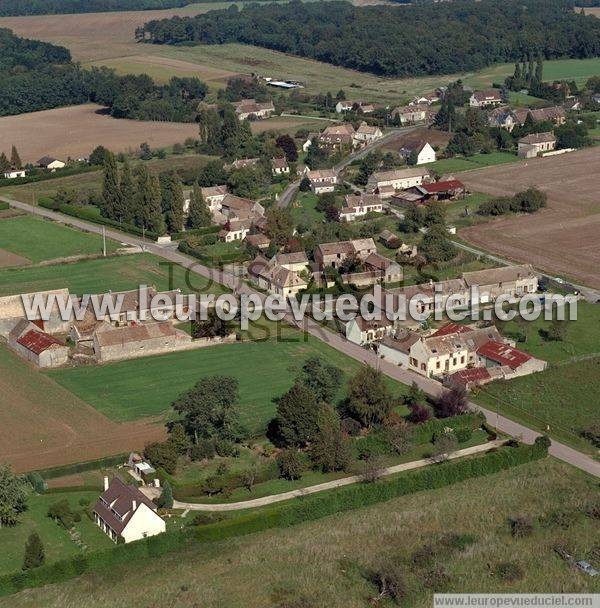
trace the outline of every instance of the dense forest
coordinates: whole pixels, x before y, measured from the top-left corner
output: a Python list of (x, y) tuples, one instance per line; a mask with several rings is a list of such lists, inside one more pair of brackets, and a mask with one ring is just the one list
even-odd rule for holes
[(580, 58), (600, 55), (600, 19), (575, 13), (569, 0), (458, 0), (450, 3), (421, 4), (400, 9), (390, 6), (356, 7), (346, 2), (302, 2), (294, 0), (288, 4), (250, 5), (240, 10), (236, 6), (188, 18), (176, 18), (148, 22), (143, 29), (143, 34), (149, 42), (168, 44), (220, 44), (234, 42), (251, 44), (385, 76), (413, 76), (477, 70), (494, 63), (512, 61), (532, 53), (549, 59), (563, 57)]
[(196, 78), (173, 78), (167, 85), (159, 86), (147, 75), (118, 76), (114, 71), (104, 68), (83, 69), (72, 62), (70, 52), (65, 48), (42, 42), (20, 38), (7, 29), (0, 29), (0, 116), (18, 114), (92, 101), (107, 106), (114, 117), (153, 120), (186, 122), (195, 120), (198, 102), (204, 98), (208, 87)]

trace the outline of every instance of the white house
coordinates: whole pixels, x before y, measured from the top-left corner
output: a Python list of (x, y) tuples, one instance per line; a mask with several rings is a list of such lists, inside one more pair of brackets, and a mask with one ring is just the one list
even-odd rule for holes
[(126, 543), (157, 535), (166, 532), (166, 522), (158, 515), (156, 505), (137, 488), (126, 484), (117, 477), (113, 478), (111, 482), (105, 476), (104, 481), (104, 491), (100, 496), (93, 510), (94, 522), (116, 543), (121, 539)]
[(544, 133), (534, 133), (520, 139), (518, 143), (518, 156), (521, 158), (533, 158), (541, 154), (555, 149), (557, 140), (553, 133), (549, 132)]
[(352, 221), (371, 212), (383, 212), (383, 204), (379, 195), (373, 194), (362, 194), (358, 196), (354, 195), (346, 195), (344, 201), (343, 207), (340, 211), (340, 219), (347, 221)]
[(228, 222), (218, 234), (219, 237), (226, 242), (240, 241), (244, 240), (249, 233), (251, 228), (251, 222), (243, 220), (233, 220)]
[(26, 177), (26, 170), (22, 169), (17, 169), (11, 168), (11, 169), (4, 172), (3, 175), (5, 179), (13, 179)]
[(498, 105), (502, 103), (502, 98), (499, 90), (495, 89), (490, 89), (482, 91), (476, 91), (470, 96), (469, 103), (471, 107), (483, 108)]
[(415, 165), (419, 165), (434, 162), (436, 159), (436, 153), (432, 146), (427, 142), (422, 142), (417, 141), (413, 142), (408, 142), (400, 149), (399, 154), (407, 160), (413, 153), (416, 153), (416, 161)]
[(362, 316), (358, 315), (346, 323), (345, 328), (345, 335), (347, 340), (355, 344), (361, 345), (368, 344), (374, 341), (382, 339), (392, 333), (394, 326), (393, 322), (384, 317), (382, 320), (365, 320)]
[(357, 147), (367, 145), (383, 137), (383, 134), (381, 130), (378, 126), (369, 126), (366, 122), (362, 122), (354, 134), (354, 145)]
[(39, 167), (47, 169), (51, 171), (56, 171), (57, 169), (61, 169), (65, 167), (66, 163), (57, 159), (51, 157), (45, 156), (38, 160), (37, 164)]
[(290, 168), (285, 157), (280, 158), (273, 158), (271, 162), (272, 168), (272, 173), (274, 176), (283, 175), (289, 175), (290, 171)]
[(211, 212), (220, 210), (221, 204), (226, 196), (229, 192), (227, 185), (218, 185), (211, 187), (205, 187), (201, 188), (201, 194), (208, 207)]
[(406, 189), (420, 185), (430, 178), (431, 172), (427, 169), (413, 167), (399, 170), (393, 170), (373, 173), (369, 178), (367, 186), (367, 190), (371, 192), (376, 192), (383, 196), (392, 195), (395, 191)]
[(311, 188), (315, 194), (321, 194), (329, 192), (333, 192), (338, 181), (338, 177), (335, 171), (328, 169), (324, 169), (322, 170), (317, 170), (307, 171), (306, 176), (309, 180), (311, 185)]

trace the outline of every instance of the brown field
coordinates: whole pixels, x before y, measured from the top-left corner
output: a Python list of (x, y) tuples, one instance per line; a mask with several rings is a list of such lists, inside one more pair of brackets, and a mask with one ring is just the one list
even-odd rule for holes
[(110, 420), (19, 358), (4, 345), (0, 345), (0, 395), (2, 395), (0, 411), (0, 462), (8, 460), (18, 472), (89, 460), (140, 448), (149, 441), (164, 437), (164, 427), (158, 420), (144, 420), (133, 423), (116, 423)]
[[(583, 9), (585, 13), (585, 14), (592, 15), (597, 16), (595, 17), (600, 17), (600, 7), (588, 7)], [(575, 11), (578, 12), (582, 9), (580, 8), (575, 8)]]
[(31, 263), (28, 259), (24, 257), (11, 252), (0, 248), (0, 268), (4, 268), (27, 265)]
[(509, 216), (463, 229), (459, 233), (464, 240), (483, 249), (523, 262), (528, 262), (548, 272), (566, 276), (581, 284), (600, 289), (600, 200), (597, 189), (600, 170), (600, 148), (595, 147), (559, 156), (497, 166), (460, 174), (462, 179), (471, 191), (487, 193), (496, 196), (508, 195), (534, 185), (548, 194), (548, 208), (531, 215)]
[(86, 156), (100, 143), (115, 152), (124, 152), (136, 150), (141, 142), (146, 142), (152, 147), (165, 147), (197, 135), (197, 126), (193, 123), (178, 123), (156, 122), (115, 119), (96, 112), (102, 108), (94, 104), (87, 104), (0, 118), (0, 130), (5, 146), (16, 145), (24, 162), (34, 162), (45, 154), (63, 159)]
[(394, 139), (382, 146), (382, 150), (387, 151), (397, 151), (409, 142), (418, 141), (428, 142), (433, 147), (445, 148), (453, 134), (433, 129), (428, 129), (424, 127), (419, 127)]

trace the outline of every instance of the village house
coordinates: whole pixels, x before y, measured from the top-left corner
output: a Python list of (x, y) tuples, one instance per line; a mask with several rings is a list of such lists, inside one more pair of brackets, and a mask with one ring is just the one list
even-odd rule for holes
[(69, 332), (70, 322), (61, 318), (60, 308), (67, 306), (71, 298), (68, 288), (45, 291), (35, 293), (19, 294), (0, 297), (0, 336), (7, 338), (10, 332), (19, 321), (28, 318), (22, 299), (32, 303), (36, 298), (40, 300), (43, 308), (48, 304), (52, 302), (47, 319), (42, 319), (41, 314), (36, 315), (35, 319), (28, 319), (39, 329), (50, 334), (65, 334)]
[(94, 522), (116, 543), (120, 541), (127, 543), (164, 533), (166, 529), (165, 521), (158, 515), (156, 505), (135, 486), (126, 484), (117, 477), (113, 478), (109, 484), (108, 477), (104, 477), (104, 489), (93, 509)]
[(205, 187), (201, 188), (201, 194), (208, 207), (211, 212), (220, 210), (222, 201), (229, 192), (227, 185), (219, 185), (211, 187)]
[(193, 348), (202, 344), (198, 342), (194, 342), (189, 334), (175, 328), (171, 322), (165, 322), (148, 322), (141, 324), (136, 323), (124, 326), (113, 326), (109, 324), (101, 324), (94, 333), (93, 340), (93, 349), (97, 363), (129, 359)]
[(285, 157), (280, 158), (273, 158), (271, 162), (272, 173), (274, 176), (285, 175), (289, 175), (290, 171), (289, 165)]
[(264, 216), (264, 207), (255, 201), (230, 194), (226, 194), (221, 202), (218, 211), (227, 221), (253, 220), (253, 219)]
[(375, 110), (375, 106), (370, 103), (359, 101), (341, 100), (336, 103), (335, 109), (336, 113), (341, 113), (353, 111), (360, 113), (366, 114), (371, 113)]
[(363, 261), (368, 272), (378, 273), (377, 280), (387, 283), (395, 283), (403, 280), (403, 269), (397, 262), (378, 253), (372, 253)]
[(478, 348), (477, 353), (479, 366), (493, 369), (499, 367), (507, 368), (511, 371), (504, 372), (504, 377), (510, 378), (527, 375), (533, 373), (544, 371), (548, 366), (547, 362), (534, 357), (529, 354), (515, 348), (509, 344), (493, 340), (490, 340)]
[(502, 103), (502, 99), (500, 91), (496, 89), (489, 89), (482, 91), (474, 91), (470, 98), (469, 103), (470, 107), (483, 108), (498, 105)]
[(57, 169), (61, 169), (65, 167), (66, 163), (52, 157), (45, 156), (40, 159), (36, 163), (38, 167), (46, 169), (52, 172), (56, 171)]
[(366, 146), (383, 137), (383, 133), (378, 126), (371, 126), (363, 121), (355, 132), (354, 135), (354, 147)]
[(285, 253), (279, 253), (274, 256), (272, 260), (280, 266), (289, 270), (296, 272), (301, 272), (307, 269), (309, 262), (307, 255), (303, 250), (299, 252)]
[(382, 320), (365, 320), (362, 316), (358, 315), (345, 324), (345, 336), (348, 341), (362, 346), (377, 341), (382, 340), (384, 337), (393, 333), (394, 327), (393, 322), (384, 317)]
[(565, 101), (563, 104), (563, 108), (567, 111), (577, 111), (581, 110), (583, 106), (582, 105), (581, 101), (577, 98), (574, 97)]
[(391, 113), (391, 117), (398, 120), (402, 126), (412, 124), (426, 123), (429, 115), (429, 107), (427, 103), (423, 105), (412, 105), (395, 108)]
[(340, 212), (340, 219), (344, 221), (353, 221), (360, 217), (364, 216), (369, 213), (376, 212), (381, 213), (383, 210), (383, 206), (380, 196), (373, 194), (363, 194), (359, 195), (345, 195), (343, 206)]
[(248, 234), (245, 239), (246, 243), (247, 243), (261, 251), (268, 249), (270, 245), (270, 239), (265, 235), (261, 233), (255, 234)]
[(218, 237), (225, 242), (241, 241), (245, 239), (251, 230), (252, 225), (249, 220), (229, 220), (218, 233)]
[(566, 120), (566, 114), (564, 108), (560, 106), (553, 106), (551, 107), (534, 109), (524, 108), (518, 108), (513, 110), (516, 124), (523, 126), (529, 116), (534, 122), (550, 122), (557, 126), (564, 124)]
[(68, 362), (70, 349), (64, 343), (47, 333), (41, 330), (35, 325), (28, 321), (23, 319), (16, 324), (9, 334), (8, 339), (9, 346), (23, 357), (38, 367), (43, 368), (52, 368), (64, 365)]
[(279, 264), (276, 256), (270, 261), (262, 256), (259, 256), (249, 264), (248, 271), (250, 278), (256, 282), (260, 288), (265, 290), (272, 294), (276, 294), (285, 297), (291, 297), (308, 287), (307, 281), (301, 277), (299, 273)]
[(272, 101), (264, 102), (258, 102), (254, 99), (245, 99), (238, 102), (233, 103), (237, 117), (241, 120), (255, 120), (268, 118), (276, 111)]
[(393, 170), (373, 173), (369, 178), (367, 185), (367, 191), (380, 194), (380, 196), (388, 198), (392, 196), (395, 191), (407, 189), (422, 184), (430, 179), (431, 173), (428, 169), (412, 167), (410, 168)]
[(399, 151), (400, 156), (408, 161), (412, 154), (416, 155), (414, 165), (419, 165), (429, 163), (436, 161), (436, 152), (428, 142), (416, 141), (405, 143)]
[(555, 149), (557, 140), (553, 133), (549, 132), (544, 133), (533, 133), (518, 140), (518, 156), (521, 158), (534, 158), (545, 152), (547, 152)]
[(391, 203), (399, 205), (414, 204), (424, 204), (432, 200), (454, 200), (464, 196), (466, 189), (465, 185), (458, 180), (448, 180), (436, 182), (426, 183), (392, 195)]
[(421, 105), (425, 104), (430, 105), (436, 103), (440, 101), (440, 96), (439, 92), (433, 92), (423, 96), (417, 96), (413, 98), (409, 104), (410, 106)]
[(488, 113), (488, 125), (491, 127), (496, 127), (503, 128), (510, 132), (511, 132), (518, 123), (518, 121), (513, 111), (505, 106), (503, 107), (496, 107)]
[(364, 261), (368, 256), (377, 251), (376, 246), (372, 238), (319, 244), (315, 250), (315, 260), (320, 270), (330, 266), (337, 269), (348, 257), (355, 256)]
[(320, 170), (309, 170), (305, 173), (309, 181), (313, 192), (318, 195), (329, 192), (333, 192), (338, 182), (338, 177), (336, 172), (331, 169), (324, 169)]
[(462, 277), (467, 288), (478, 287), (481, 303), (493, 302), (500, 296), (509, 296), (512, 301), (518, 301), (523, 295), (536, 293), (539, 287), (538, 278), (531, 265), (515, 265), (462, 273)]
[(341, 150), (345, 147), (352, 147), (355, 131), (352, 125), (348, 123), (338, 124), (328, 126), (317, 138), (320, 146), (329, 150)]
[(4, 171), (3, 176), (5, 179), (11, 179), (22, 178), (26, 177), (26, 169), (12, 168), (11, 169)]

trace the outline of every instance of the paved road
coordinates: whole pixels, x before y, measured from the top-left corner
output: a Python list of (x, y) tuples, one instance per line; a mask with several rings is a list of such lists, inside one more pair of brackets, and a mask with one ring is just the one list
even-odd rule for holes
[[(366, 349), (348, 341), (338, 333), (326, 329), (307, 316), (300, 323), (296, 322), (289, 313), (285, 318), (286, 321), (352, 358), (376, 367), (390, 377), (406, 385), (416, 384), (428, 394), (435, 397), (440, 395), (445, 388), (435, 380), (418, 375), (379, 358), (374, 351)], [(106, 236), (122, 243), (143, 248), (147, 251), (184, 267), (192, 272), (221, 284), (239, 293), (249, 293), (254, 291), (239, 279), (230, 274), (209, 268), (169, 247), (164, 247), (112, 229), (106, 229)], [(483, 412), (488, 422), (502, 432), (522, 439), (525, 443), (532, 443), (539, 433), (523, 425), (475, 404), (471, 403), (472, 408)], [(552, 439), (550, 454), (597, 477), (600, 477), (600, 463), (595, 461), (590, 457)], [(98, 225), (4, 197), (0, 197), (2, 201), (8, 202), (11, 206), (101, 235), (104, 228)]]
[[(339, 163), (332, 168), (337, 174), (345, 168), (353, 162), (362, 158), (374, 150), (404, 134), (413, 130), (417, 127), (409, 127), (401, 129), (394, 129), (387, 133), (382, 138), (351, 154), (346, 157)], [(281, 194), (278, 200), (278, 207), (283, 208), (288, 207), (298, 189), (301, 179), (289, 184)]]
[[(279, 494), (272, 495), (250, 500), (231, 503), (193, 503), (174, 501), (173, 505), (174, 509), (182, 509), (194, 511), (230, 511), (260, 507), (304, 496), (361, 482), (365, 479), (361, 474), (351, 476)], [(446, 459), (451, 460), (470, 455), (485, 452), (498, 447), (504, 443), (501, 439), (459, 450), (449, 455)], [(421, 468), (432, 464), (432, 459), (423, 459), (401, 464), (382, 469), (379, 476), (383, 477), (410, 470)]]

